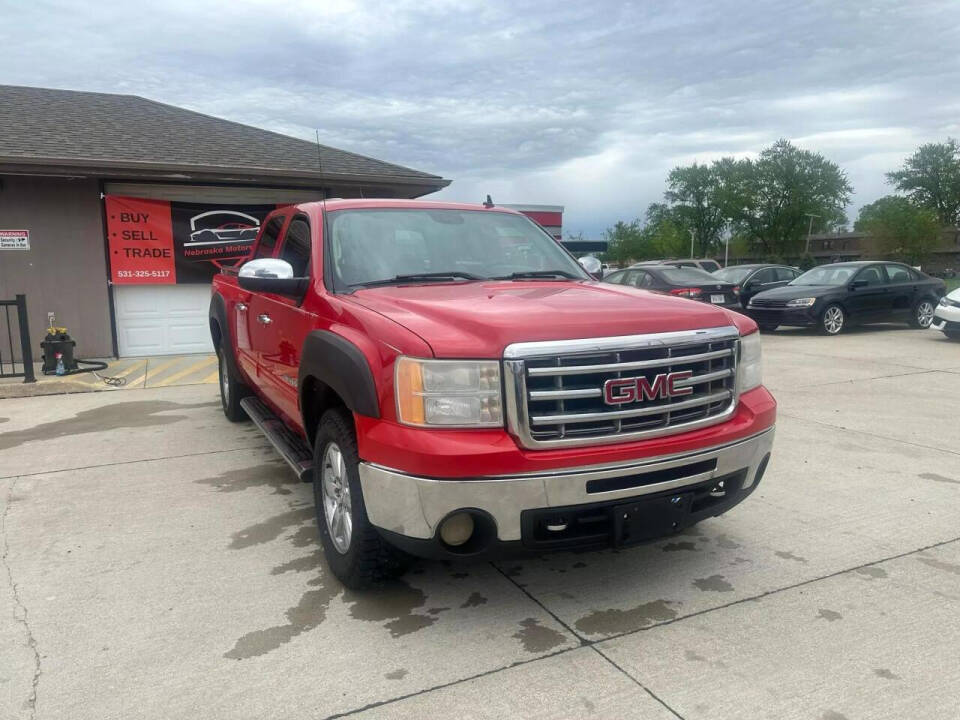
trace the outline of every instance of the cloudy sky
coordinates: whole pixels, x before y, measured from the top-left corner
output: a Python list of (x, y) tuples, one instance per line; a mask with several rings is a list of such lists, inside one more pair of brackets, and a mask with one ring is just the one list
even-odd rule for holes
[(662, 195), (665, 175), (672, 166), (730, 155), (749, 156), (782, 136), (827, 156), (845, 168), (855, 189), (851, 220), (859, 206), (889, 191), (882, 178), (920, 143), (960, 135), (960, 2), (911, 0), (763, 2), (650, 0), (638, 3), (471, 0), (396, 0), (390, 3), (292, 0), (172, 0), (151, 8), (147, 3), (0, 0), (0, 83), (136, 94), (312, 140), (317, 127), (324, 143), (443, 175), (455, 181), (440, 196), (477, 202), (489, 191), (496, 201), (566, 205), (565, 231), (595, 237), (617, 219), (631, 219)]

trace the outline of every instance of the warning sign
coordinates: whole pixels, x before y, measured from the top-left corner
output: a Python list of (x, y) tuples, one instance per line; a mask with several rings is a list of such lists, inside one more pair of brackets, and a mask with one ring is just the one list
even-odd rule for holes
[(30, 250), (29, 230), (0, 230), (0, 250)]

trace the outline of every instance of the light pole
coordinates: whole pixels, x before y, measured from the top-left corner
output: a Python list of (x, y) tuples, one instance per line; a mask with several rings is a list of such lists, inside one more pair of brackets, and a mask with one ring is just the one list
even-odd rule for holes
[(806, 246), (805, 255), (809, 255), (810, 239), (812, 231), (812, 223), (815, 218), (820, 218), (821, 216), (810, 213), (806, 213), (804, 214), (810, 218), (808, 226), (808, 230), (806, 242)]
[(693, 259), (694, 257), (694, 251), (695, 231), (692, 229), (690, 229), (691, 242), (690, 249), (690, 258)]
[(728, 267), (729, 263), (729, 246), (730, 238), (729, 233), (725, 239), (725, 248), (724, 263), (724, 267)]

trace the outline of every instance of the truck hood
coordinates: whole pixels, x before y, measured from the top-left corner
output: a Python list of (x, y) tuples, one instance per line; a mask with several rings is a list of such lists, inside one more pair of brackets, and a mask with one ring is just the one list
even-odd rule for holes
[(624, 286), (591, 282), (485, 281), (466, 283), (394, 286), (357, 290), (348, 299), (389, 318), (415, 333), (430, 345), (437, 357), (500, 357), (507, 345), (518, 342), (571, 339), (653, 333), (737, 325), (742, 333), (753, 330), (753, 322), (746, 317), (696, 301), (662, 295)]

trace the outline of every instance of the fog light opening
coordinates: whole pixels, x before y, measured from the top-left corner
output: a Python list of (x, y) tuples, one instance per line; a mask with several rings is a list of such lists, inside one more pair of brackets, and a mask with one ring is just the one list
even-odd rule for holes
[(474, 519), (471, 514), (464, 512), (458, 512), (446, 518), (440, 526), (440, 539), (447, 545), (451, 547), (459, 547), (467, 543), (473, 535), (475, 527)]

